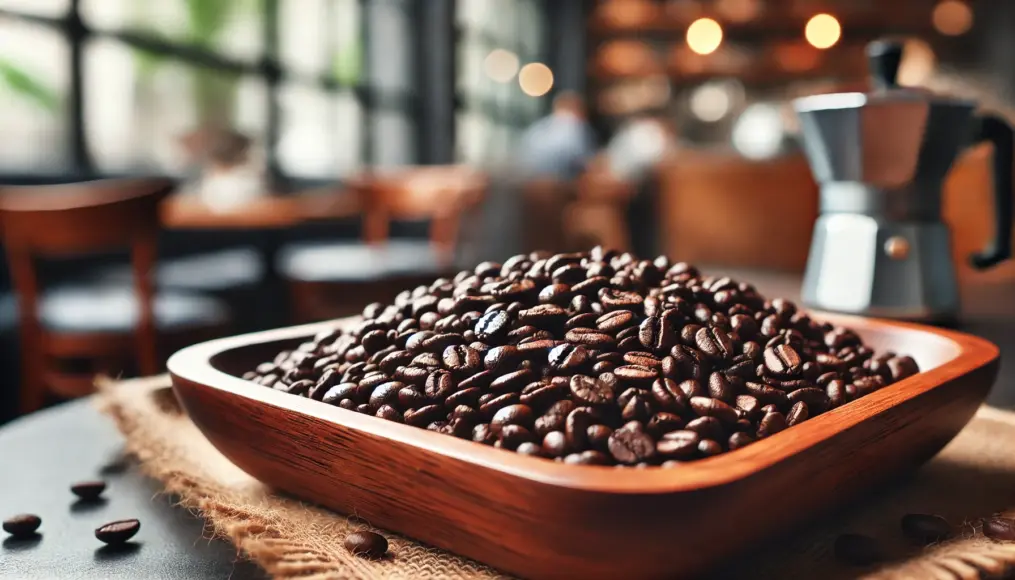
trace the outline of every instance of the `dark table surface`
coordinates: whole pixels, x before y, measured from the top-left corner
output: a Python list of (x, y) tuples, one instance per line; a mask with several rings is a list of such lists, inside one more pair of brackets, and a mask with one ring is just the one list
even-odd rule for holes
[[(173, 507), (171, 498), (159, 494), (159, 485), (146, 477), (121, 457), (122, 439), (113, 424), (86, 401), (68, 403), (16, 421), (0, 429), (0, 519), (28, 511), (43, 519), (39, 537), (28, 542), (5, 538), (0, 549), (0, 578), (24, 580), (87, 579), (173, 580), (228, 579), (241, 580), (267, 578), (260, 568), (238, 556), (234, 546), (221, 540), (210, 540), (202, 521), (181, 508)], [(141, 523), (140, 531), (125, 549), (110, 550), (95, 538), (94, 529), (109, 521), (136, 517)], [(103, 477), (107, 481), (106, 502), (94, 504), (80, 503), (68, 488), (73, 482)]]
[[(160, 495), (158, 485), (124, 462), (120, 456), (122, 440), (111, 422), (91, 407), (88, 401), (77, 401), (44, 411), (0, 428), (0, 518), (24, 512), (37, 513), (43, 520), (40, 539), (30, 542), (4, 541), (0, 553), (0, 578), (51, 580), (57, 578), (122, 578), (135, 580), (160, 579), (232, 579), (265, 578), (264, 573), (255, 565), (243, 560), (227, 542), (209, 540), (201, 520), (172, 505), (171, 499)], [(964, 287), (964, 317), (959, 329), (991, 339), (1002, 347), (1002, 372), (987, 402), (998, 407), (1015, 408), (1015, 283)], [(143, 525), (132, 546), (120, 551), (105, 550), (92, 531), (103, 523), (123, 518), (138, 518)], [(799, 278), (752, 272), (735, 273), (738, 278), (752, 281), (769, 296), (796, 296)], [(107, 503), (96, 505), (78, 504), (68, 488), (72, 483), (98, 477), (108, 480)]]

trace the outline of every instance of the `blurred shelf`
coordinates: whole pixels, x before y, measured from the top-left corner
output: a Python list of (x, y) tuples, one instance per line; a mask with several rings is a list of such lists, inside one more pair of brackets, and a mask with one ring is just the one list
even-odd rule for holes
[(360, 205), (357, 197), (348, 191), (339, 191), (330, 188), (289, 194), (268, 195), (227, 210), (219, 210), (211, 207), (194, 194), (178, 194), (170, 197), (163, 204), (161, 210), (162, 226), (168, 229), (282, 229), (317, 220), (339, 219), (359, 215)]
[(830, 13), (840, 21), (845, 32), (852, 34), (859, 30), (878, 31), (890, 31), (895, 34), (912, 33), (932, 33), (931, 12), (935, 2), (931, 0), (896, 0), (880, 2), (778, 2), (758, 3), (762, 7), (756, 16), (741, 22), (733, 21), (711, 6), (698, 5), (699, 9), (678, 10), (646, 0), (613, 0), (599, 5), (590, 18), (588, 29), (592, 37), (603, 37), (651, 34), (663, 35), (682, 34), (695, 19), (706, 17), (718, 20), (728, 37), (762, 34), (766, 36), (792, 34), (801, 35), (809, 18), (818, 13)]

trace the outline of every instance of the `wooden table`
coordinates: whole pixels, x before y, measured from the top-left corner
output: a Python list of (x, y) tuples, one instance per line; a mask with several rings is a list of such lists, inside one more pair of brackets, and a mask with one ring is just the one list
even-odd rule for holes
[(270, 195), (247, 203), (228, 211), (216, 211), (193, 194), (176, 194), (162, 203), (162, 224), (167, 229), (233, 229), (266, 230), (290, 228), (314, 221), (348, 218), (358, 215), (361, 210), (359, 200), (352, 191), (328, 188), (289, 194)]

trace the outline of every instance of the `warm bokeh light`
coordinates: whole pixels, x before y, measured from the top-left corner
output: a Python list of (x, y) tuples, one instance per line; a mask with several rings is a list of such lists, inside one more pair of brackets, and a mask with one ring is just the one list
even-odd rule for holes
[(841, 26), (839, 22), (835, 17), (828, 14), (817, 14), (808, 21), (805, 28), (805, 39), (813, 46), (820, 49), (826, 49), (835, 45), (841, 39)]
[(553, 73), (545, 64), (539, 63), (529, 63), (523, 67), (519, 73), (519, 83), (522, 90), (525, 94), (534, 97), (539, 97), (548, 93), (552, 88), (554, 80)]
[(973, 12), (969, 5), (960, 0), (942, 0), (934, 9), (932, 13), (932, 22), (936, 30), (942, 34), (950, 36), (956, 36), (961, 35), (969, 31), (973, 23)]
[(897, 76), (898, 83), (903, 86), (917, 87), (925, 85), (931, 78), (936, 67), (936, 56), (931, 46), (925, 41), (913, 38), (905, 42), (902, 59)]
[(719, 23), (712, 19), (708, 18), (700, 18), (692, 23), (687, 30), (686, 39), (687, 43), (691, 50), (698, 54), (705, 55), (713, 53), (721, 44), (723, 37), (723, 32)]
[(507, 83), (518, 73), (519, 63), (518, 57), (512, 52), (502, 49), (495, 49), (488, 54), (484, 61), (484, 68), (487, 76), (496, 82), (503, 83)]

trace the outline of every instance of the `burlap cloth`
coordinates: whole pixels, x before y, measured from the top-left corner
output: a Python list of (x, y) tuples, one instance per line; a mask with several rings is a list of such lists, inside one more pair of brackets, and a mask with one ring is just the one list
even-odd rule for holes
[[(999, 512), (1015, 515), (1015, 414), (984, 407), (949, 447), (909, 479), (883, 488), (810, 527), (739, 558), (713, 574), (719, 578), (874, 578), (939, 579), (997, 577), (1015, 569), (1015, 543), (998, 543), (982, 537), (978, 519)], [(278, 495), (241, 471), (219, 454), (180, 410), (164, 376), (132, 381), (100, 384), (99, 405), (115, 420), (126, 439), (127, 451), (136, 456), (143, 472), (163, 483), (166, 492), (207, 520), (209, 532), (231, 540), (238, 549), (277, 578), (323, 579), (340, 578), (504, 578), (488, 567), (389, 533), (391, 558), (375, 562), (353, 557), (341, 546), (349, 530), (370, 528), (368, 523)], [(890, 563), (867, 569), (856, 569), (836, 562), (831, 549), (836, 536), (844, 532), (864, 533), (880, 540), (891, 558)], [(906, 541), (899, 529), (900, 516), (912, 512), (940, 514), (962, 528), (956, 539), (925, 548), (915, 547)]]

